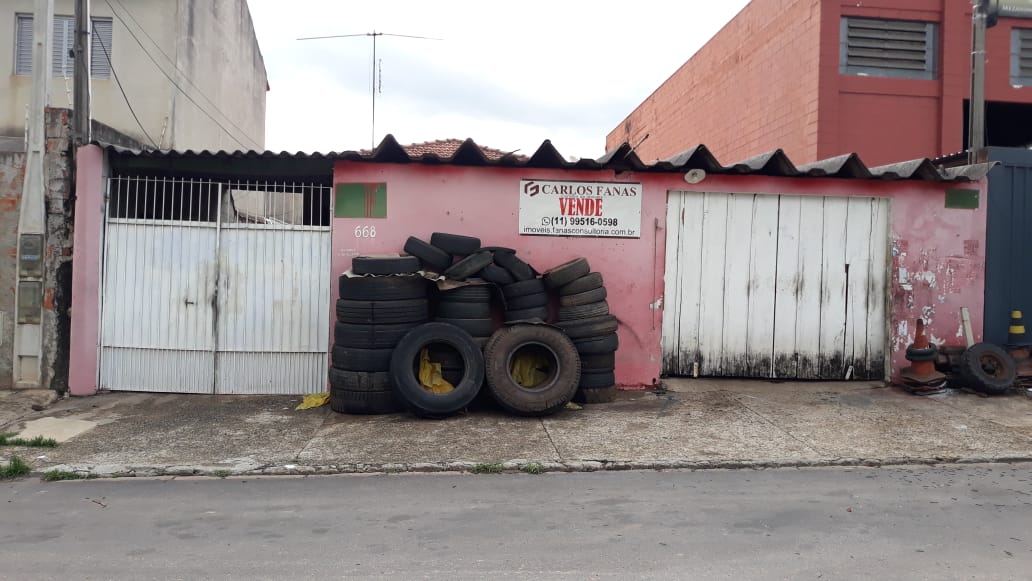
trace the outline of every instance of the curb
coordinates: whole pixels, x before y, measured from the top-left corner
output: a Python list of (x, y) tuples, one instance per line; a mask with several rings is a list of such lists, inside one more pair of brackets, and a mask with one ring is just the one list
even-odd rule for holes
[(31, 476), (41, 477), (49, 471), (63, 471), (75, 473), (82, 479), (153, 477), (233, 477), (381, 474), (460, 473), (476, 474), (481, 473), (565, 473), (647, 471), (762, 470), (769, 469), (844, 467), (886, 467), (1032, 463), (1032, 456), (1013, 457), (972, 457), (892, 458), (880, 459), (842, 458), (823, 460), (784, 461), (744, 460), (708, 461), (690, 460), (626, 461), (590, 460), (567, 462), (515, 460), (498, 463), (450, 462), (402, 463), (356, 463), (325, 465), (283, 465), (236, 469), (211, 465), (199, 466), (56, 465), (44, 470), (32, 471)]

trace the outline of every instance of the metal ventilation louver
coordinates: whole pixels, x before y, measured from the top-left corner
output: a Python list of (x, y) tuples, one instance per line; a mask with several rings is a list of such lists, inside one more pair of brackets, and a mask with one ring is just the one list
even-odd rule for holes
[(1012, 28), (1011, 57), (1011, 84), (1018, 86), (1032, 86), (1032, 29)]
[(935, 76), (935, 24), (931, 23), (894, 20), (869, 19), (848, 17), (842, 19), (841, 67), (844, 74), (930, 79)]

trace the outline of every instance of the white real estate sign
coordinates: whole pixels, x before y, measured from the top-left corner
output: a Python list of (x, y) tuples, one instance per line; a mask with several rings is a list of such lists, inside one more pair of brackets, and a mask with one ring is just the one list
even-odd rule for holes
[(520, 180), (519, 234), (527, 235), (641, 238), (642, 187), (640, 183), (551, 181), (541, 180)]

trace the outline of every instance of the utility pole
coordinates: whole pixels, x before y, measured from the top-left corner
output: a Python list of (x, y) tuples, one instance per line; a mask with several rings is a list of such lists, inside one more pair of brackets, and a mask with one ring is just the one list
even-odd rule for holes
[(90, 75), (91, 21), (90, 0), (75, 0), (75, 31), (74, 54), (74, 95), (73, 100), (74, 118), (74, 142), (77, 147), (89, 143), (91, 139), (91, 79)]
[(45, 110), (47, 106), (51, 68), (51, 34), (53, 19), (53, 0), (36, 0), (33, 18), (33, 84), (27, 125), (28, 143), (23, 191), (19, 207), (17, 254), (16, 314), (14, 344), (14, 383), (16, 387), (39, 387), (41, 382), (42, 343), (43, 263), (45, 244), (45, 183), (44, 160), (46, 152)]
[(969, 126), (968, 155), (969, 163), (976, 163), (978, 154), (985, 146), (985, 96), (987, 9), (985, 0), (975, 0), (972, 7), (973, 11), (972, 20), (972, 63), (971, 96), (969, 106)]

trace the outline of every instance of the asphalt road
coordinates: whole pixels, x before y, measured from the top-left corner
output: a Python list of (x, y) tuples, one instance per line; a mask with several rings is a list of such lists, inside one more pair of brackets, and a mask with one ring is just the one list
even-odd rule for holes
[(246, 479), (109, 480), (45, 483), (34, 479), (0, 484), (0, 579), (289, 579), (300, 578), (493, 579), (497, 578), (840, 579), (1029, 579), (1032, 575), (1032, 464), (932, 468), (843, 469), (511, 475), (395, 475)]

